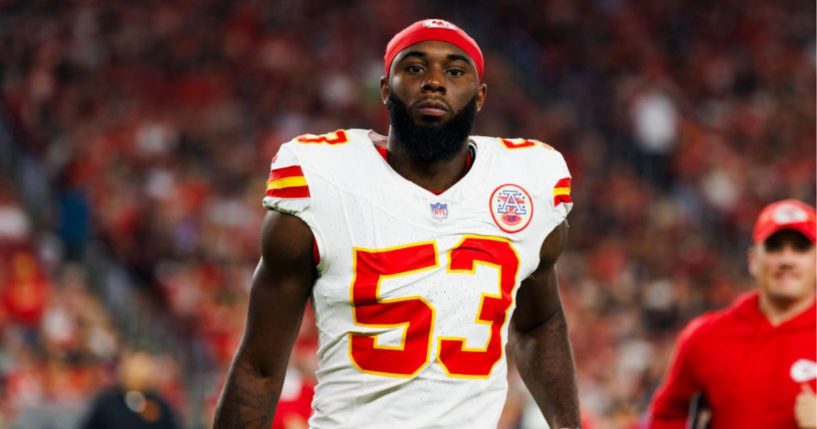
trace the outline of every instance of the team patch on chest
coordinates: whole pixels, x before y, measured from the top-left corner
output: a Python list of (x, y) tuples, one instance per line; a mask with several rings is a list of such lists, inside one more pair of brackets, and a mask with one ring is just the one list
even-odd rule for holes
[(492, 217), (495, 223), (503, 232), (514, 233), (521, 231), (527, 227), (532, 218), (534, 209), (532, 199), (526, 190), (520, 186), (513, 184), (505, 184), (496, 188), (491, 195), (489, 203)]

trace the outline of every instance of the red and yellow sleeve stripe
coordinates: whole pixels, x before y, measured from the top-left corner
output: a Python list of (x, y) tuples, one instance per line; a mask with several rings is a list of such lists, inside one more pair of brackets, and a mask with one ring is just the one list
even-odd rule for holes
[(266, 196), (280, 198), (310, 198), (308, 185), (302, 171), (301, 166), (294, 166), (272, 169), (270, 172), (269, 178), (266, 184)]
[(569, 177), (558, 180), (553, 189), (554, 206), (557, 206), (562, 203), (572, 203), (572, 200), (570, 196), (571, 188), (571, 178)]

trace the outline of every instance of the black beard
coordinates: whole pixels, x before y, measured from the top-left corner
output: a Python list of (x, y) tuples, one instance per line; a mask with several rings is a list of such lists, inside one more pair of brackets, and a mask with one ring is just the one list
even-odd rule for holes
[(398, 97), (390, 93), (387, 100), (387, 107), (389, 114), (392, 131), (411, 157), (418, 161), (451, 160), (461, 149), (470, 134), (476, 115), (476, 95), (458, 112), (448, 121), (443, 123), (427, 126), (415, 124), (410, 117), (407, 107)]

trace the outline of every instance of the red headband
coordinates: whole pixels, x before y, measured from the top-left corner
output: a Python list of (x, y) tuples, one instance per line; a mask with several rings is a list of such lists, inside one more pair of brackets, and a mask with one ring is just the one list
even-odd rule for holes
[(413, 23), (395, 35), (388, 44), (384, 58), (385, 74), (388, 78), (391, 65), (394, 58), (398, 53), (407, 47), (425, 41), (441, 41), (453, 44), (463, 50), (475, 63), (479, 79), (482, 79), (484, 64), (483, 55), (478, 45), (471, 37), (458, 27), (446, 21), (438, 19), (427, 19)]

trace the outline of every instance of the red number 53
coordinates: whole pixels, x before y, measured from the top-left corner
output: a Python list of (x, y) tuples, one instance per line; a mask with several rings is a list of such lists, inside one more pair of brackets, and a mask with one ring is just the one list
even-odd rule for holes
[[(374, 327), (387, 327), (404, 326), (404, 337), (401, 346), (377, 345), (375, 334), (350, 333), (350, 354), (353, 362), (360, 371), (390, 376), (413, 376), (428, 365), (436, 309), (421, 296), (410, 296), (386, 300), (379, 298), (379, 287), (382, 279), (415, 273), (438, 267), (436, 243), (426, 242), (385, 250), (354, 249), (354, 278), (351, 290), (354, 320), (357, 324)], [(513, 298), (512, 294), (519, 265), (519, 257), (509, 242), (498, 238), (467, 236), (449, 252), (447, 270), (453, 275), (469, 275), (475, 272), (477, 263), (498, 269), (498, 290), (496, 294), (482, 294), (474, 323), (490, 325), (490, 336), (483, 348), (467, 348), (464, 338), (438, 337), (437, 359), (449, 376), (482, 378), (488, 376), (503, 354), (501, 331)]]

